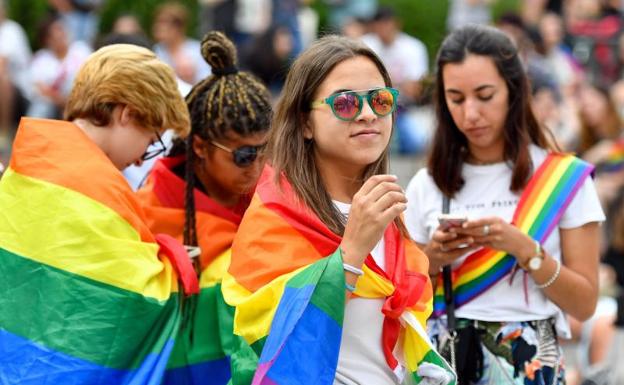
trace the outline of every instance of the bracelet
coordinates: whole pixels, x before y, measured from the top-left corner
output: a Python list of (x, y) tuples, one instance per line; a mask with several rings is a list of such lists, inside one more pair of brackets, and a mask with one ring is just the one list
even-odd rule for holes
[(343, 263), (343, 266), (344, 270), (352, 273), (358, 276), (362, 276), (364, 274), (363, 270), (360, 269), (346, 263)]
[(557, 259), (555, 259), (556, 265), (556, 269), (552, 277), (546, 282), (545, 283), (536, 285), (536, 287), (540, 289), (544, 289), (552, 285), (558, 277), (560, 275), (561, 269), (561, 262)]
[(351, 285), (347, 283), (345, 283), (345, 286), (346, 290), (347, 290), (352, 293), (356, 290), (356, 287), (353, 285)]

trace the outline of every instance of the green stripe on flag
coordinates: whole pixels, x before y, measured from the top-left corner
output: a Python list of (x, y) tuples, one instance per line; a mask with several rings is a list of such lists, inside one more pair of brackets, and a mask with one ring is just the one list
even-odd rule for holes
[(46, 346), (54, 350), (107, 367), (119, 369), (133, 369), (139, 366), (148, 353), (160, 353), (165, 343), (173, 337), (180, 321), (178, 293), (172, 293), (169, 300), (160, 302), (156, 300), (27, 259), (0, 248), (0, 328)]

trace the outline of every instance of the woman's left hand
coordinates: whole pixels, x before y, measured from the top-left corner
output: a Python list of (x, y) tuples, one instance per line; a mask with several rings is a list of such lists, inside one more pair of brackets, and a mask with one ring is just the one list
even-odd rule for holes
[(466, 221), (461, 227), (453, 228), (449, 231), (462, 235), (468, 235), (473, 237), (475, 244), (494, 249), (504, 251), (516, 257), (520, 266), (524, 266), (529, 262), (527, 261), (535, 255), (535, 243), (532, 238), (522, 232), (515, 226), (498, 217), (486, 217), (478, 219)]

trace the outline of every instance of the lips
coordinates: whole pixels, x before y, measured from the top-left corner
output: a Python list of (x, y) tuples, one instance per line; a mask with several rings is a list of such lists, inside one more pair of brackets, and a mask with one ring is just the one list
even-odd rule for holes
[(353, 134), (351, 134), (351, 137), (366, 136), (379, 135), (380, 133), (380, 131), (376, 130), (370, 130), (369, 129), (365, 130), (359, 131)]
[(473, 128), (468, 128), (466, 129), (466, 133), (472, 135), (481, 135), (487, 132), (487, 127), (471, 127)]

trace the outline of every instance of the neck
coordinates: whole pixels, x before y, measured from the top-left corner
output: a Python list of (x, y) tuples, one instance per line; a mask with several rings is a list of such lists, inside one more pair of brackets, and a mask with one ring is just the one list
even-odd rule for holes
[(195, 176), (204, 188), (204, 191), (208, 196), (219, 204), (225, 207), (233, 207), (240, 201), (240, 194), (233, 194), (232, 192), (221, 187), (218, 182), (211, 177), (211, 173), (207, 172), (205, 168), (196, 163), (194, 167)]
[(500, 146), (492, 146), (488, 148), (478, 148), (469, 145), (469, 151), (467, 159), (467, 163), (478, 165), (485, 165), (499, 163), (504, 161), (504, 152), (502, 142)]
[(317, 155), (316, 160), (318, 169), (326, 189), (331, 199), (341, 202), (347, 203), (351, 203), (353, 197), (361, 187), (363, 183), (362, 176), (364, 169), (363, 167), (350, 165), (337, 165), (334, 161), (326, 160), (322, 160)]
[(71, 122), (79, 127), (86, 135), (90, 139), (100, 148), (105, 152), (106, 146), (106, 132), (100, 127), (93, 125), (90, 121), (83, 119), (76, 119)]
[(64, 47), (58, 47), (53, 50), (54, 53), (57, 58), (61, 59), (65, 58), (68, 52), (68, 47), (66, 46), (62, 46)]
[(170, 51), (175, 51), (179, 49), (182, 45), (184, 43), (185, 37), (184, 35), (177, 35), (173, 36), (170, 36), (170, 37), (166, 42), (165, 44)]

